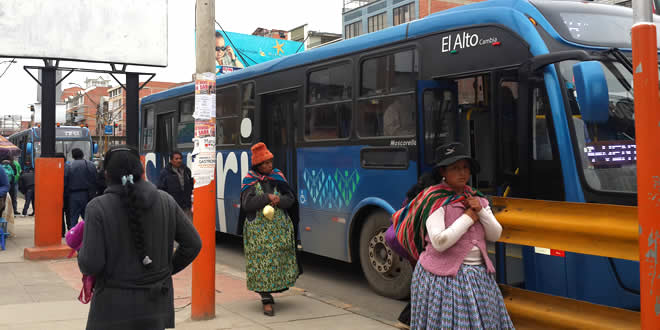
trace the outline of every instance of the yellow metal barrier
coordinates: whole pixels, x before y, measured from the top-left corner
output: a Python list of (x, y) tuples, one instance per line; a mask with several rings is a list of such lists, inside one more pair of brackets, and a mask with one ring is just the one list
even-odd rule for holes
[[(562, 250), (579, 253), (639, 261), (637, 208), (624, 206), (547, 201), (511, 198), (493, 197), (492, 209), (503, 228), (500, 242)], [(500, 285), (507, 309), (517, 329), (640, 329), (640, 313), (526, 290)]]
[(637, 208), (628, 206), (561, 202), (508, 198), (493, 197), (493, 203), (492, 208), (498, 220), (503, 227), (501, 242), (562, 250), (579, 253), (639, 261)]
[(593, 304), (586, 302), (519, 289), (504, 285), (500, 285), (505, 303), (516, 329), (640, 329), (640, 316), (639, 312)]

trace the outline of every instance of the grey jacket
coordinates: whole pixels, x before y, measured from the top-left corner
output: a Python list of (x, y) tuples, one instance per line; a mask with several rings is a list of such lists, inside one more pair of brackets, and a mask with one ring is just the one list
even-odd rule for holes
[[(147, 269), (141, 264), (129, 226), (127, 213), (120, 200), (121, 185), (113, 185), (105, 190), (105, 194), (94, 199), (87, 205), (83, 242), (78, 258), (79, 268), (83, 274), (97, 276), (87, 324), (87, 329), (137, 329), (174, 328), (174, 320), (172, 275), (182, 270), (192, 262), (201, 249), (201, 239), (192, 224), (171, 196), (165, 192), (157, 190), (155, 186), (149, 182), (139, 181), (135, 185), (136, 193), (148, 207), (141, 219), (145, 234), (144, 239), (147, 254), (153, 261), (152, 267)], [(173, 254), (173, 241), (180, 243), (177, 249)]]

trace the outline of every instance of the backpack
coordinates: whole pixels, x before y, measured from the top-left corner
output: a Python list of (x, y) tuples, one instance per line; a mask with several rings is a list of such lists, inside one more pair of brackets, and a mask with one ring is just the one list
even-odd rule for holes
[(2, 168), (3, 168), (7, 176), (8, 182), (11, 184), (13, 184), (15, 180), (15, 175), (13, 167), (12, 168), (11, 164), (2, 164)]

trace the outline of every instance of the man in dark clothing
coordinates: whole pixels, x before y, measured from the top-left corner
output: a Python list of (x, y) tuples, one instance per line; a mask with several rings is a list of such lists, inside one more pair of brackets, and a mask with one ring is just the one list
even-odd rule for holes
[(193, 183), (190, 169), (183, 163), (182, 154), (178, 151), (173, 151), (170, 157), (170, 163), (161, 171), (158, 186), (158, 188), (167, 192), (172, 196), (181, 208), (192, 221), (192, 214), (191, 209), (192, 203), (191, 199), (193, 187)]
[(33, 211), (29, 216), (34, 216), (34, 190), (35, 184), (34, 171), (30, 167), (29, 162), (26, 162), (26, 167), (20, 177), (18, 186), (20, 191), (25, 197), (25, 201), (22, 213), (23, 216), (26, 216), (31, 203)]
[(74, 159), (70, 164), (65, 167), (64, 183), (65, 199), (68, 199), (67, 224), (68, 228), (70, 229), (77, 224), (79, 217), (84, 217), (85, 209), (90, 197), (95, 195), (96, 191), (96, 169), (93, 163), (84, 159), (84, 155), (81, 149), (75, 147), (72, 151), (72, 155)]

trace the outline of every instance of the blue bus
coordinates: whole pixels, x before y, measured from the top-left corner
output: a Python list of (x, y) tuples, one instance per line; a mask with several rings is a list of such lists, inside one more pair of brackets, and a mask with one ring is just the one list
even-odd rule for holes
[[(84, 159), (92, 161), (97, 148), (97, 144), (93, 143), (91, 135), (87, 127), (70, 126), (58, 126), (56, 129), (56, 136), (55, 149), (57, 153), (63, 153), (67, 161), (73, 160), (71, 152), (74, 148), (78, 148), (82, 150), (84, 154)], [(15, 145), (21, 149), (21, 153), (19, 159), (20, 164), (25, 168), (26, 162), (30, 164), (30, 167), (34, 168), (34, 159), (40, 157), (41, 153), (41, 131), (40, 127), (33, 127), (11, 135), (8, 139)]]
[[(300, 237), (307, 252), (361, 265), (364, 275), (375, 292), (397, 299), (408, 295), (412, 267), (384, 244), (384, 233), (392, 213), (401, 207), (407, 190), (423, 172), (432, 169), (435, 148), (450, 141), (462, 141), (481, 164), (482, 171), (470, 182), (486, 194), (548, 200), (625, 205), (636, 205), (636, 172), (630, 29), (633, 10), (624, 7), (580, 2), (528, 0), (492, 0), (451, 9), (411, 22), (247, 68), (217, 77), (217, 231), (237, 234), (241, 179), (250, 167), (250, 145), (263, 140), (275, 155), (275, 162), (297, 190), (300, 207)], [(637, 262), (572, 253), (550, 253), (542, 247), (509, 247), (521, 267), (518, 275), (509, 272), (508, 284), (555, 295), (630, 309), (639, 309), (639, 271)], [(141, 147), (148, 179), (155, 182), (172, 149), (192, 151), (194, 88), (193, 83), (144, 98), (141, 105)], [(618, 156), (600, 150), (622, 150)], [(599, 82), (603, 88), (590, 88)]]

